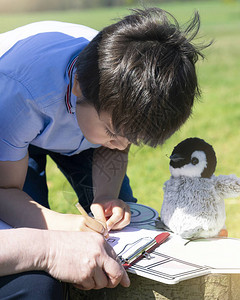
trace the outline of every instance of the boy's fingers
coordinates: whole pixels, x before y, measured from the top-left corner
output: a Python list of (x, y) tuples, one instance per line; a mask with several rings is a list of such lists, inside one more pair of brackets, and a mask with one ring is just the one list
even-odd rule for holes
[(104, 230), (102, 234), (103, 234), (105, 238), (108, 238), (108, 232), (106, 223), (106, 219), (104, 213), (103, 207), (99, 204), (97, 203), (95, 203), (91, 205), (91, 210), (94, 217), (95, 221), (97, 221), (104, 226)]
[[(108, 205), (105, 205), (105, 210), (101, 204), (97, 203), (92, 204), (91, 209), (92, 212), (96, 220), (100, 220), (99, 221), (104, 223), (105, 226), (105, 223), (108, 231), (112, 229), (120, 229), (128, 225), (130, 222), (131, 215), (130, 208), (126, 203), (121, 200), (117, 200), (109, 201)], [(110, 217), (108, 219), (106, 223), (106, 215)]]
[(106, 223), (105, 213), (104, 212), (104, 208), (102, 207), (103, 206), (97, 203), (95, 203), (91, 205), (91, 210), (94, 216), (94, 218), (104, 223)]
[(108, 231), (109, 230), (111, 230), (114, 226), (114, 225), (118, 223), (123, 219), (125, 214), (125, 210), (123, 208), (119, 207), (118, 208), (117, 206), (112, 209), (112, 216), (108, 219), (107, 224)]
[(122, 207), (118, 206), (114, 206), (112, 210), (112, 216), (108, 219), (107, 224), (107, 226), (108, 230), (115, 229), (120, 229), (126, 226), (130, 223), (131, 215), (130, 209), (129, 206)]
[(87, 224), (87, 227), (95, 231), (96, 232), (97, 232), (104, 235), (104, 236), (107, 235), (106, 224), (107, 223), (104, 223), (93, 218), (89, 217), (88, 217), (86, 221), (87, 221), (86, 226)]
[(112, 220), (111, 221), (111, 217), (107, 222), (107, 227), (110, 231), (110, 228), (116, 230), (114, 229), (118, 230), (123, 228), (129, 224), (131, 219), (131, 213), (127, 211), (126, 210), (122, 218), (122, 219), (117, 222), (116, 222)]

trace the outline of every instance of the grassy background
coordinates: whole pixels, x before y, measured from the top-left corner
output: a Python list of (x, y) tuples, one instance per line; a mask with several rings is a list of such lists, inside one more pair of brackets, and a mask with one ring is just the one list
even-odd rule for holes
[[(202, 94), (201, 100), (196, 104), (192, 116), (179, 132), (170, 138), (164, 146), (153, 149), (146, 147), (132, 147), (130, 152), (128, 172), (133, 190), (139, 202), (151, 206), (160, 211), (163, 195), (162, 188), (165, 181), (169, 179), (170, 174), (168, 167), (169, 161), (167, 157), (178, 142), (190, 136), (197, 136), (202, 138), (213, 145), (217, 155), (218, 163), (215, 175), (224, 174), (235, 174), (240, 177), (239, 151), (240, 141), (239, 135), (240, 113), (239, 85), (240, 71), (240, 3), (235, 1), (201, 1), (197, 2), (177, 2), (163, 3), (160, 7), (172, 13), (180, 23), (186, 22), (192, 15), (194, 10), (199, 10), (202, 22), (200, 38), (197, 42), (215, 40), (214, 44), (205, 51), (206, 59), (197, 65)], [(3, 32), (24, 24), (41, 20), (57, 20), (83, 24), (98, 29), (111, 23), (117, 18), (129, 13), (128, 8), (124, 7), (119, 8), (87, 10), (83, 11), (72, 11), (7, 15), (0, 15), (0, 31)], [(48, 166), (48, 181), (50, 189), (50, 200), (52, 208), (61, 212), (76, 212), (72, 205), (74, 196), (67, 182), (50, 160)], [(226, 199), (227, 227), (231, 237), (240, 237), (240, 198)]]

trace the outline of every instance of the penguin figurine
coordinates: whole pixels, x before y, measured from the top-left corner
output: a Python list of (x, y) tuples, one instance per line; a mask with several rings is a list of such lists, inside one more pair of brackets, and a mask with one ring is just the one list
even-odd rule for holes
[(225, 175), (213, 176), (217, 162), (215, 152), (212, 146), (207, 143), (202, 139), (196, 138), (188, 138), (180, 143), (174, 148), (170, 158), (170, 170), (171, 176), (169, 180), (164, 183), (164, 198), (161, 210), (161, 219), (155, 223), (157, 228), (164, 226), (174, 233), (179, 235), (183, 238), (189, 239), (206, 238), (218, 236), (221, 230), (224, 232), (226, 218), (225, 211), (224, 198), (236, 197), (240, 196), (240, 179), (234, 175)]

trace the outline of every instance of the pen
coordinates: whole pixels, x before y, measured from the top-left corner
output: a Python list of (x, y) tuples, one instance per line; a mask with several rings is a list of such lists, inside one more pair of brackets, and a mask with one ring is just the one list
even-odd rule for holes
[(158, 235), (150, 241), (138, 249), (132, 254), (125, 259), (121, 258), (122, 263), (123, 261), (123, 266), (126, 270), (127, 269), (140, 260), (144, 257), (148, 257), (149, 253), (150, 253), (155, 249), (161, 245), (162, 243), (166, 241), (170, 234), (167, 232), (165, 232)]
[(75, 205), (79, 212), (84, 216), (88, 216), (87, 212), (85, 210), (78, 201)]

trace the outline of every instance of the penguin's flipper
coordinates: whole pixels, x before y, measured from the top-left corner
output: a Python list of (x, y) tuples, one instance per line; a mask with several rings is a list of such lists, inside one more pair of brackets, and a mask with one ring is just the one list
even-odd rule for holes
[(194, 228), (183, 231), (180, 233), (178, 234), (184, 239), (188, 239), (192, 240), (197, 239), (200, 237), (201, 237), (201, 233), (203, 232), (203, 227), (201, 226), (197, 226)]
[(232, 175), (220, 175), (216, 177), (215, 178), (215, 185), (216, 191), (222, 195), (225, 198), (237, 197), (240, 196), (240, 177), (239, 179), (236, 175), (230, 174)]
[(161, 230), (172, 232), (169, 228), (169, 227), (164, 224), (160, 217), (156, 220), (155, 221), (155, 227), (158, 229), (163, 229)]

